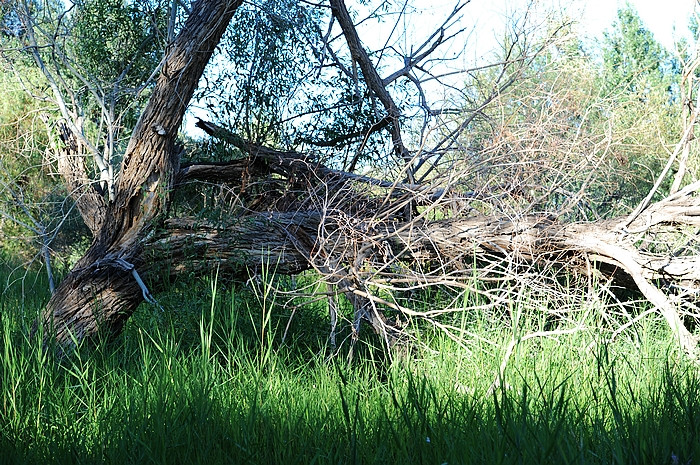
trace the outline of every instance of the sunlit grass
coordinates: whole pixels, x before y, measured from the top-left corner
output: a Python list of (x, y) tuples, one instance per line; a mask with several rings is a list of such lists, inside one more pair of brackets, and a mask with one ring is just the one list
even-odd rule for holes
[[(79, 350), (59, 362), (26, 337), (32, 315), (16, 288), (3, 294), (0, 372), (0, 463), (601, 463), (694, 464), (700, 455), (699, 371), (675, 350), (663, 325), (649, 319), (610, 344), (590, 330), (557, 338), (535, 338), (518, 344), (498, 388), (489, 393), (513, 330), (502, 329), (497, 321), (473, 318), (465, 323), (496, 344), (474, 342), (468, 351), (434, 331), (422, 335), (422, 346), (386, 362), (378, 349), (367, 346), (349, 361), (343, 353), (331, 358), (325, 344), (328, 327), (321, 311), (312, 309), (292, 326), (289, 341), (280, 341), (290, 313), (266, 300), (264, 310), (251, 291), (210, 280), (181, 285), (159, 299), (169, 311), (164, 314), (147, 307), (140, 309), (117, 341)], [(33, 315), (47, 296), (34, 290)]]

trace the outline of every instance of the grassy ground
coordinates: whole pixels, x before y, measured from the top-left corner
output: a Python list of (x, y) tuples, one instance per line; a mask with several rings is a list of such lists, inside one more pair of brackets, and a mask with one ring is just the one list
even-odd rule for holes
[[(559, 337), (531, 339), (518, 344), (498, 389), (488, 392), (513, 331), (493, 319), (475, 317), (461, 322), (486, 339), (472, 341), (466, 349), (435, 332), (423, 332), (423, 347), (388, 362), (370, 343), (360, 346), (350, 362), (345, 353), (329, 359), (325, 346), (327, 324), (320, 308), (298, 313), (284, 343), (280, 341), (289, 313), (243, 289), (199, 282), (177, 285), (159, 300), (170, 310), (164, 315), (147, 306), (140, 309), (119, 339), (91, 350), (81, 350), (61, 362), (45, 354), (25, 338), (26, 328), (47, 297), (42, 283), (25, 280), (25, 289), (15, 285), (2, 295), (0, 307), (0, 463), (319, 463), (495, 463), (622, 463), (683, 464), (700, 462), (700, 372), (675, 351), (663, 326), (649, 318), (613, 343), (604, 343), (595, 330)], [(526, 315), (528, 301), (519, 304)]]

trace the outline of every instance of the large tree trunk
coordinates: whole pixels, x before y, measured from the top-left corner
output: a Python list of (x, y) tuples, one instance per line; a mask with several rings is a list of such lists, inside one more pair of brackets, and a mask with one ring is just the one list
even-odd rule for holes
[[(595, 223), (562, 223), (547, 215), (525, 215), (518, 217), (479, 214), (470, 204), (480, 201), (477, 193), (459, 194), (449, 187), (429, 190), (328, 169), (308, 156), (269, 149), (244, 142), (211, 123), (200, 123), (201, 128), (251, 154), (249, 158), (225, 164), (184, 166), (177, 177), (181, 183), (196, 179), (223, 182), (242, 190), (245, 184), (289, 184), (291, 178), (300, 188), (279, 212), (262, 200), (263, 211), (251, 211), (225, 226), (190, 218), (170, 218), (162, 232), (149, 241), (149, 270), (200, 271), (216, 268), (248, 276), (248, 270), (270, 265), (278, 274), (294, 274), (310, 268), (341, 293), (364, 299), (356, 305), (388, 309), (412, 315), (414, 310), (375, 296), (371, 289), (380, 286), (383, 290), (435, 286), (463, 286), (474, 278), (473, 260), (492, 263), (479, 268), (483, 278), (493, 275), (500, 280), (518, 280), (519, 267), (533, 267), (537, 270), (555, 269), (587, 275), (598, 273), (621, 286), (641, 292), (666, 320), (686, 352), (696, 354), (696, 340), (684, 325), (680, 314), (697, 315), (695, 304), (700, 288), (700, 274), (694, 240), (700, 221), (700, 200), (697, 195), (700, 182), (647, 207), (643, 215), (616, 218)], [(423, 207), (422, 215), (407, 221), (400, 211), (409, 200)], [(675, 252), (660, 243), (663, 237), (687, 243)], [(426, 219), (432, 210), (446, 219), (430, 221)], [(255, 177), (254, 182), (246, 181), (241, 173)], [(508, 272), (504, 264), (516, 265)]]
[(179, 164), (179, 153), (175, 142), (187, 105), (212, 54), (241, 0), (198, 0), (192, 7), (191, 13), (178, 36), (168, 48), (154, 91), (135, 128), (126, 152), (119, 177), (115, 201), (94, 214), (104, 214), (104, 218), (96, 218), (92, 223), (97, 230), (92, 245), (58, 287), (47, 306), (43, 318), (47, 331), (54, 336), (59, 344), (67, 345), (93, 334), (100, 328), (112, 333), (120, 331), (124, 322), (147, 294), (138, 281), (136, 272), (142, 265), (142, 240), (151, 232), (168, 199)]

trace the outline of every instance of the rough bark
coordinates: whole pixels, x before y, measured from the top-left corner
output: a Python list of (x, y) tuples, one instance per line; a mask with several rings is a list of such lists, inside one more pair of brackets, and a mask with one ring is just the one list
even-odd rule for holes
[(85, 165), (85, 155), (82, 151), (82, 146), (73, 132), (62, 121), (59, 125), (59, 136), (64, 146), (57, 151), (57, 168), (64, 180), (70, 194), (74, 200), (83, 220), (94, 236), (101, 230), (105, 217), (107, 205), (103, 195), (98, 190), (87, 173)]
[[(696, 354), (696, 340), (684, 326), (676, 307), (685, 299), (694, 302), (700, 289), (700, 275), (696, 265), (698, 258), (657, 254), (638, 250), (639, 235), (621, 227), (624, 217), (600, 223), (562, 224), (549, 217), (532, 215), (518, 219), (498, 218), (477, 214), (444, 220), (406, 223), (384, 222), (368, 227), (376, 215), (354, 216), (354, 223), (343, 222), (338, 216), (326, 215), (319, 211), (300, 212), (265, 212), (248, 215), (227, 226), (209, 224), (190, 218), (170, 219), (163, 232), (149, 243), (149, 265), (144, 269), (155, 276), (168, 269), (173, 276), (186, 271), (205, 272), (213, 268), (247, 277), (249, 272), (267, 266), (278, 274), (295, 274), (308, 269), (315, 269), (323, 279), (354, 299), (364, 299), (359, 307), (364, 307), (375, 298), (368, 289), (378, 283), (389, 283), (407, 279), (414, 285), (448, 285), (468, 282), (473, 276), (469, 264), (475, 257), (481, 260), (504, 261), (514, 260), (521, 265), (534, 265), (544, 269), (552, 266), (580, 273), (591, 273), (587, 261), (609, 265), (605, 272), (627, 286), (632, 284), (656, 307), (676, 334), (682, 347), (689, 353)], [(650, 222), (642, 227), (685, 224), (700, 227), (698, 197), (686, 195), (655, 206)], [(411, 275), (395, 271), (397, 267), (404, 266), (415, 269), (432, 261), (432, 269)], [(385, 309), (388, 302), (376, 300)], [(686, 294), (681, 296), (680, 288), (686, 289)], [(406, 313), (411, 314), (411, 309), (401, 308)]]
[(123, 160), (115, 200), (106, 207), (103, 219), (96, 218), (96, 223), (101, 225), (90, 248), (61, 283), (48, 304), (43, 316), (43, 323), (59, 344), (70, 345), (73, 340), (80, 340), (102, 328), (111, 334), (120, 331), (124, 322), (147, 294), (138, 283), (136, 271), (142, 266), (142, 240), (153, 230), (157, 218), (167, 203), (179, 164), (179, 154), (174, 143), (187, 106), (202, 73), (236, 9), (241, 4), (241, 0), (199, 0), (192, 7), (192, 11), (180, 32), (168, 49), (152, 95), (134, 130)]
[[(195, 264), (207, 256), (226, 269), (256, 268), (265, 263), (274, 264), (278, 273), (293, 273), (312, 268), (341, 292), (363, 299), (378, 302), (368, 289), (374, 285), (404, 280), (414, 286), (456, 284), (472, 279), (472, 260), (515, 263), (547, 269), (553, 267), (585, 274), (592, 273), (590, 263), (599, 263), (601, 272), (625, 287), (636, 288), (655, 306), (677, 336), (680, 344), (689, 353), (696, 354), (696, 340), (682, 323), (681, 313), (697, 314), (695, 303), (700, 292), (700, 275), (693, 231), (700, 227), (700, 183), (691, 184), (677, 193), (650, 205), (632, 219), (625, 216), (595, 223), (563, 223), (546, 214), (511, 217), (496, 214), (484, 215), (471, 208), (469, 202), (479, 198), (478, 193), (455, 195), (447, 182), (439, 189), (391, 183), (332, 170), (305, 155), (276, 151), (238, 140), (221, 127), (203, 125), (212, 136), (231, 142), (250, 154), (250, 158), (231, 163), (231, 178), (225, 179), (230, 167), (219, 165), (216, 179), (231, 183), (241, 183), (236, 173), (244, 165), (299, 179), (304, 192), (297, 192), (296, 211), (253, 213), (226, 228), (208, 227), (204, 236), (181, 226), (195, 221), (173, 220), (169, 226), (180, 225), (163, 236), (199, 238)], [(406, 201), (420, 199), (422, 204), (448, 218), (429, 222), (426, 213), (407, 222), (398, 213)], [(675, 252), (658, 248), (664, 233), (687, 239), (687, 247)], [(383, 187), (385, 193), (365, 191), (357, 186)], [(161, 250), (169, 240), (163, 238), (156, 248)], [(386, 302), (380, 302), (384, 308), (398, 308)], [(431, 272), (425, 272), (424, 263), (431, 263)], [(317, 201), (321, 198), (337, 198), (331, 201)], [(407, 314), (411, 309), (399, 308)]]

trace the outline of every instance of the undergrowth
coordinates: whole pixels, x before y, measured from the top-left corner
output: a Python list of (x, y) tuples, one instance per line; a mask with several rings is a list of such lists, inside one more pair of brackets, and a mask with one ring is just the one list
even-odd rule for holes
[[(494, 384), (507, 344), (514, 339), (513, 325), (488, 317), (464, 316), (459, 324), (480, 336), (461, 346), (434, 329), (425, 329), (409, 350), (398, 350), (390, 362), (379, 345), (364, 337), (351, 360), (346, 349), (334, 354), (326, 345), (329, 326), (321, 304), (297, 311), (288, 329), (290, 311), (242, 286), (224, 286), (213, 279), (177, 283), (159, 299), (166, 312), (144, 305), (129, 322), (123, 334), (113, 341), (81, 348), (60, 361), (27, 337), (32, 320), (48, 297), (40, 280), (30, 290), (15, 284), (2, 293), (0, 351), (0, 463), (318, 463), (466, 463), (623, 463), (688, 464), (700, 461), (699, 370), (679, 354), (663, 324), (649, 317), (613, 341), (607, 341), (593, 328), (565, 335), (530, 339), (516, 345), (502, 378)], [(527, 310), (542, 302), (517, 302), (523, 325), (529, 319)]]

